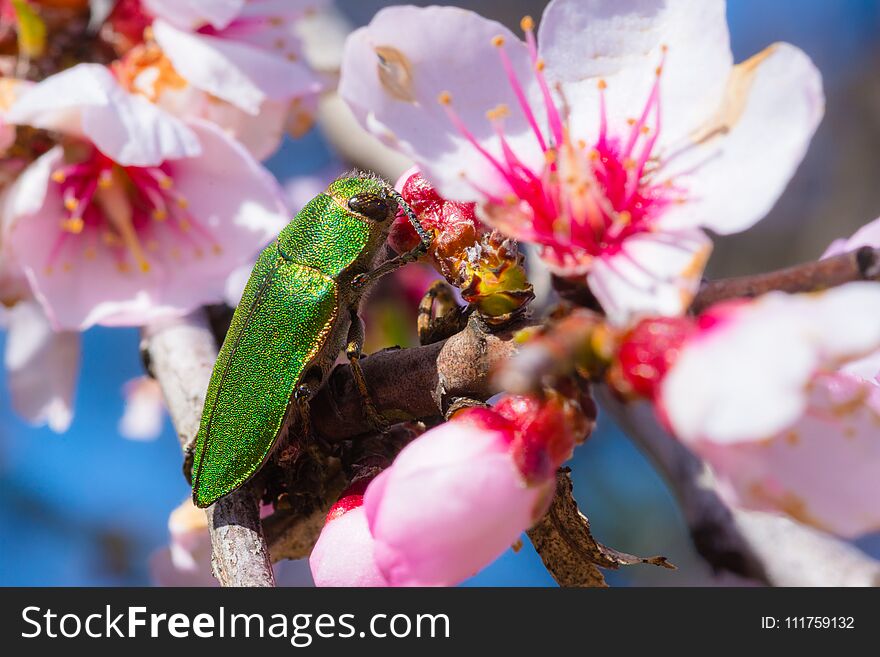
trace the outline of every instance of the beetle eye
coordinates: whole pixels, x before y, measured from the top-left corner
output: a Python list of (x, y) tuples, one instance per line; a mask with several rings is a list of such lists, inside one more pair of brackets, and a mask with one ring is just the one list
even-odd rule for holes
[(348, 201), (348, 207), (355, 212), (365, 216), (374, 221), (383, 221), (387, 218), (389, 210), (388, 200), (372, 194), (360, 194), (352, 197)]

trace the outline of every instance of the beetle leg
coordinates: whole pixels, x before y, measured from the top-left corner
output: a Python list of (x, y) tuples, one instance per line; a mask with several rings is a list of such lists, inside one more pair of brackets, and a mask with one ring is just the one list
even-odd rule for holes
[(434, 282), (427, 291), (420, 302), (418, 309), (417, 327), (420, 344), (425, 345), (435, 343), (447, 338), (464, 328), (467, 316), (466, 309), (457, 304), (452, 289), (443, 279)]
[(425, 252), (424, 246), (420, 244), (419, 246), (412, 250), (394, 257), (387, 260), (371, 271), (358, 274), (353, 277), (351, 284), (354, 289), (359, 290), (364, 289), (386, 274), (392, 273), (401, 267), (411, 262), (418, 260)]
[(310, 401), (321, 385), (321, 380), (320, 373), (316, 375), (307, 375), (297, 387), (294, 393), (294, 400), (297, 406), (299, 418), (301, 424), (300, 428), (302, 435), (309, 439), (313, 438), (311, 424)]
[(350, 363), (353, 378), (362, 399), (365, 413), (370, 424), (377, 430), (383, 432), (388, 428), (388, 424), (379, 413), (370, 395), (364, 374), (360, 364), (360, 359), (362, 355), (362, 348), (365, 337), (365, 329), (363, 321), (354, 309), (351, 312), (351, 320), (347, 338), (345, 353)]

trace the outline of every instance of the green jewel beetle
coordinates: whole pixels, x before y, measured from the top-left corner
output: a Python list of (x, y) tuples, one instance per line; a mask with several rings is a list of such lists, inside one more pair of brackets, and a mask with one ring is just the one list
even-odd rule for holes
[[(385, 182), (373, 176), (354, 174), (339, 178), (301, 210), (257, 259), (213, 369), (193, 453), (193, 502), (204, 508), (246, 483), (268, 459), (289, 412), (304, 412), (307, 427), (307, 402), (325, 381), (343, 346), (361, 385), (364, 381), (358, 365), (364, 330), (358, 311), (363, 294), (376, 279), (417, 258), (431, 240), (402, 198)], [(379, 264), (393, 219), (401, 208), (423, 240), (418, 248)]]

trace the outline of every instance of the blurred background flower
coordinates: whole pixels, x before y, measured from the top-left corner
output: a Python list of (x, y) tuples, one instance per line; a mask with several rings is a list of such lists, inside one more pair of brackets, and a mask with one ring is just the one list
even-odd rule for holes
[[(18, 416), (7, 393), (0, 398), (0, 583), (10, 585), (141, 585), (150, 583), (149, 555), (170, 544), (169, 515), (190, 492), (180, 472), (180, 453), (175, 433), (166, 418), (159, 439), (147, 442), (120, 439), (118, 424), (125, 405), (123, 383), (141, 375), (137, 330), (94, 327), (82, 334), (82, 359), (74, 418), (67, 433), (59, 436), (47, 428), (32, 428)], [(734, 56), (738, 62), (780, 39), (804, 49), (822, 73), (827, 99), (826, 116), (803, 163), (785, 194), (767, 218), (749, 232), (717, 240), (709, 276), (746, 274), (814, 258), (834, 239), (846, 236), (880, 213), (880, 35), (880, 4), (875, 0), (736, 0), (729, 3), (728, 14)], [(608, 544), (633, 553), (665, 554), (680, 568), (676, 572), (642, 566), (606, 573), (610, 585), (703, 585), (720, 583), (692, 548), (679, 511), (663, 482), (632, 444), (603, 416), (593, 437), (574, 455), (575, 495), (590, 517), (594, 534)], [(330, 124), (324, 133), (316, 129), (295, 141), (287, 137), (265, 164), (287, 190), (297, 187), (297, 178), (337, 167), (360, 142), (357, 134), (339, 135)], [(391, 344), (411, 344), (415, 322), (412, 302), (394, 302), (404, 286), (389, 283), (377, 292), (369, 328), (369, 351)], [(527, 540), (518, 552), (509, 551), (468, 583), (486, 585), (553, 585), (552, 580)], [(461, 0), (459, 4), (501, 21), (515, 31), (523, 15), (541, 16), (543, 0)], [(339, 18), (312, 17), (335, 29), (314, 57), (322, 74), (332, 75), (337, 62)], [(352, 25), (365, 25), (386, 2), (367, 0), (338, 4)], [(306, 562), (279, 564), (285, 583), (311, 583)], [(0, 18), (0, 55), (8, 52), (16, 35)], [(339, 107), (332, 95), (315, 102), (319, 115)], [(880, 556), (880, 537), (862, 538), (859, 544)], [(414, 288), (426, 289), (435, 275), (412, 275)], [(3, 372), (2, 390), (9, 390), (10, 375)], [(404, 162), (397, 171), (382, 171), (391, 178), (405, 170)], [(6, 347), (11, 336), (0, 334), (0, 346)], [(349, 166), (340, 164), (331, 177)]]

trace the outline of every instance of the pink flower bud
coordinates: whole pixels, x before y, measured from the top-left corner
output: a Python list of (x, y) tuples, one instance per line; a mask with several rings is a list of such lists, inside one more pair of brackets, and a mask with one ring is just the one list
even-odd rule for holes
[(459, 412), (452, 420), (425, 433), (402, 450), (392, 465), (372, 482), (364, 495), (364, 506), (375, 549), (376, 564), (389, 583), (398, 586), (429, 585), (454, 585), (473, 575), (497, 558), (545, 513), (554, 492), (555, 470), (571, 454), (581, 427), (576, 405), (553, 397), (542, 400), (508, 396), (494, 409), (469, 409)]
[(373, 539), (369, 531), (363, 505), (363, 493), (368, 481), (362, 480), (343, 493), (339, 500), (328, 512), (325, 526), (308, 560), (316, 586), (344, 586), (375, 587), (388, 585), (377, 567), (373, 557)]

